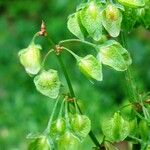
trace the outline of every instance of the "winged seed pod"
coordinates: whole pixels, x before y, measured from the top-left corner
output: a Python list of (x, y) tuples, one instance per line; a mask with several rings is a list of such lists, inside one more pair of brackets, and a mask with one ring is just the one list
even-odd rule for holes
[(66, 125), (65, 120), (63, 118), (59, 118), (54, 122), (52, 124), (50, 130), (50, 134), (54, 136), (59, 136), (65, 133)]
[(104, 121), (102, 125), (102, 130), (107, 139), (113, 142), (118, 142), (122, 141), (128, 136), (129, 132), (129, 123), (125, 120), (124, 120), (120, 114), (121, 113), (115, 113), (112, 119)]
[(111, 67), (117, 71), (123, 71), (127, 70), (130, 65), (131, 65), (132, 61), (132, 60), (128, 51), (121, 46), (120, 43), (117, 42), (113, 40), (111, 40), (104, 43), (104, 44), (99, 46), (98, 48), (99, 50), (97, 58), (98, 58), (99, 62), (103, 62), (102, 63)]
[(29, 150), (52, 150), (53, 148), (53, 142), (52, 142), (50, 138), (49, 140), (49, 138), (45, 136), (41, 136), (41, 137), (35, 139), (29, 144), (28, 149)]
[(91, 122), (89, 118), (87, 116), (83, 115), (75, 114), (77, 115), (73, 115), (71, 118), (70, 124), (73, 131), (78, 137), (82, 140), (87, 136), (91, 129)]
[(88, 6), (81, 10), (80, 16), (81, 20), (82, 23), (85, 28), (90, 36), (91, 37), (96, 41), (99, 41), (101, 39), (102, 33), (102, 21), (101, 23), (102, 17), (102, 9), (100, 4), (93, 1), (91, 1), (88, 5)]
[(143, 7), (145, 5), (145, 1), (143, 0), (119, 0), (117, 1), (123, 5), (131, 7)]
[(34, 78), (34, 82), (37, 90), (44, 95), (49, 97), (55, 99), (58, 97), (59, 92), (61, 83), (59, 79), (58, 74), (56, 70), (51, 69), (47, 71), (44, 70), (38, 75)]
[(18, 53), (18, 55), (20, 59), (21, 64), (25, 67), (25, 69), (28, 74), (35, 75), (40, 71), (41, 67), (41, 57), (40, 50), (42, 49), (41, 46), (33, 43), (31, 44), (26, 48), (22, 50)]
[(80, 24), (79, 12), (77, 12), (69, 16), (67, 24), (67, 26), (70, 32), (80, 39), (84, 40), (82, 39), (84, 39), (84, 35), (82, 29), (81, 22)]
[(78, 150), (79, 148), (80, 141), (78, 139), (72, 132), (68, 131), (66, 131), (65, 134), (60, 137), (57, 142), (57, 149), (60, 150)]
[(104, 27), (112, 37), (117, 37), (119, 34), (121, 29), (122, 15), (121, 11), (113, 4), (108, 4), (105, 10), (103, 11), (102, 16), (102, 23)]
[(80, 70), (83, 74), (89, 78), (90, 78), (94, 79), (98, 81), (102, 81), (102, 67), (101, 63), (99, 63), (97, 59), (92, 55), (87, 55), (86, 57), (82, 58), (78, 61), (78, 65)]

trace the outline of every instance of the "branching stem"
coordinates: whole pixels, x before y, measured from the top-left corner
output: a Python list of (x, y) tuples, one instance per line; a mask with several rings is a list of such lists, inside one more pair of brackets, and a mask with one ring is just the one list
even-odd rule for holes
[[(71, 81), (69, 77), (68, 73), (61, 57), (61, 55), (57, 55), (57, 58), (59, 62), (61, 68), (65, 77), (70, 93), (70, 96), (73, 98), (75, 98), (75, 94), (72, 86)], [(81, 42), (86, 44), (95, 48), (95, 44), (93, 44), (89, 42), (83, 41), (76, 39), (70, 39), (68, 40), (61, 41), (60, 40), (59, 45), (70, 42)], [(90, 131), (89, 135), (91, 139), (95, 145), (96, 147), (100, 147), (100, 144), (96, 137), (92, 131)], [(52, 45), (52, 48), (55, 48), (56, 44), (52, 41), (52, 39), (48, 37), (48, 39)], [(82, 114), (83, 114), (77, 102), (76, 103), (77, 107), (81, 115)]]

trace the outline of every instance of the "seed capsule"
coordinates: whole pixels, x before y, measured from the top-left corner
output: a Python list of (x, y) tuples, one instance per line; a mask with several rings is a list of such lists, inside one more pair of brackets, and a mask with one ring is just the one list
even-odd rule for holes
[(108, 139), (113, 142), (118, 142), (122, 141), (128, 136), (129, 132), (129, 123), (125, 120), (123, 118), (119, 113), (115, 113), (112, 119), (108, 120), (107, 120), (103, 123), (102, 128), (103, 132), (107, 139)]
[(103, 62), (101, 63), (109, 66), (117, 71), (123, 71), (127, 70), (130, 65), (132, 64), (132, 60), (130, 55), (128, 51), (121, 46), (120, 43), (117, 42), (113, 40), (109, 40), (111, 41), (108, 41), (98, 47), (99, 51), (97, 59), (100, 61), (98, 62)]
[(69, 131), (65, 131), (67, 132), (59, 138), (58, 143), (57, 141), (58, 147), (57, 146), (58, 150), (78, 150), (79, 148), (79, 143), (80, 143), (78, 139), (74, 134)]
[(118, 9), (116, 5), (108, 4), (105, 10), (103, 11), (102, 16), (102, 23), (104, 27), (110, 35), (110, 36), (115, 37), (116, 37), (120, 34), (122, 19), (122, 14), (120, 10)]
[(119, 16), (119, 12), (118, 8), (117, 8), (112, 5), (108, 5), (106, 9), (106, 17), (108, 20), (115, 21), (117, 20)]
[(102, 21), (101, 23), (102, 17), (102, 5), (101, 5), (98, 3), (94, 1), (93, 1), (89, 3), (88, 4), (85, 8), (81, 10), (80, 16), (81, 22), (84, 27), (91, 38), (92, 37), (95, 41), (99, 41), (101, 39), (102, 33)]
[(51, 127), (50, 131), (51, 129), (50, 133), (54, 136), (59, 136), (63, 134), (65, 132), (66, 126), (65, 120), (62, 118), (57, 119), (54, 123), (52, 123)]
[(83, 115), (79, 115), (77, 114), (71, 117), (71, 124), (70, 122), (73, 132), (74, 130), (74, 134), (75, 132), (79, 137), (80, 139), (81, 137), (81, 140), (85, 138), (88, 134), (90, 132), (91, 126), (91, 122), (90, 120), (87, 116)]
[(41, 57), (40, 50), (42, 49), (40, 45), (30, 44), (32, 45), (30, 45), (25, 49), (21, 50), (18, 55), (19, 55), (20, 60), (21, 64), (25, 67), (26, 72), (32, 75), (34, 75), (38, 73), (40, 71), (41, 67)]
[(55, 70), (49, 69), (51, 70), (45, 71), (45, 70), (41, 72), (41, 73), (34, 78), (34, 82), (37, 90), (44, 95), (54, 99), (56, 99), (58, 96), (61, 83), (60, 82), (57, 71)]
[(52, 145), (51, 147), (52, 143), (51, 140), (44, 136), (43, 136), (41, 137), (40, 137), (31, 142), (28, 147), (28, 150), (52, 150)]
[(96, 79), (94, 80), (102, 81), (102, 68), (101, 63), (99, 63), (95, 57), (91, 55), (87, 55), (86, 57), (80, 59), (80, 61), (78, 63), (79, 68), (83, 74), (87, 76), (89, 78)]

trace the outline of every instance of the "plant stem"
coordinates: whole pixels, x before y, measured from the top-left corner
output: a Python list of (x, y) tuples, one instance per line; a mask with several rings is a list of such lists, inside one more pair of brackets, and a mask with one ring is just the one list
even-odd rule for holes
[(56, 109), (59, 101), (59, 96), (56, 101), (51, 115), (46, 129), (45, 132), (48, 133), (50, 132), (51, 124), (53, 120)]
[[(57, 56), (60, 66), (61, 66), (61, 67), (67, 82), (70, 93), (72, 98), (75, 98), (75, 94), (72, 86), (71, 81), (68, 74), (65, 66), (60, 55)], [(92, 131), (90, 131), (89, 135), (94, 144), (98, 147), (100, 147), (100, 143), (99, 142)], [(78, 104), (76, 102), (79, 111), (82, 115), (83, 114)]]
[(30, 43), (30, 44), (34, 44), (35, 39), (38, 35), (39, 37), (39, 32), (38, 32), (36, 33), (35, 33)]
[[(129, 67), (125, 72), (125, 76), (127, 83), (128, 91), (130, 98), (130, 102), (134, 102), (138, 101), (138, 93), (136, 88), (135, 83), (133, 76), (131, 72), (131, 70)], [(126, 37), (127, 37), (125, 32), (121, 32), (120, 37), (120, 41), (123, 47), (127, 49), (128, 49), (127, 43), (126, 39), (127, 41)]]
[(67, 51), (78, 61), (82, 58), (80, 57), (73, 52), (69, 49), (65, 47), (63, 47), (61, 48)]
[(68, 112), (68, 103), (66, 99), (65, 104), (65, 115), (66, 125), (67, 129), (70, 129), (70, 122)]
[(50, 53), (54, 51), (54, 49), (50, 49), (44, 57), (43, 61), (42, 62), (42, 68), (44, 68), (44, 66), (48, 56), (49, 56)]
[(96, 46), (96, 45), (90, 42), (81, 40), (79, 39), (66, 39), (68, 40), (63, 40), (59, 42), (59, 45), (73, 42), (78, 42), (83, 43), (90, 46), (95, 48)]

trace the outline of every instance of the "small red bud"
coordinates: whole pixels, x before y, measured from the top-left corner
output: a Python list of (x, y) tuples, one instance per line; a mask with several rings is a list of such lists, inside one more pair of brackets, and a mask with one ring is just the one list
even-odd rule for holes
[(56, 54), (59, 55), (60, 55), (60, 54), (62, 51), (62, 47), (58, 45), (56, 45), (56, 49), (54, 50), (56, 50)]
[(47, 36), (46, 26), (45, 25), (44, 21), (42, 21), (41, 28), (40, 32), (39, 30), (39, 35), (42, 36)]

